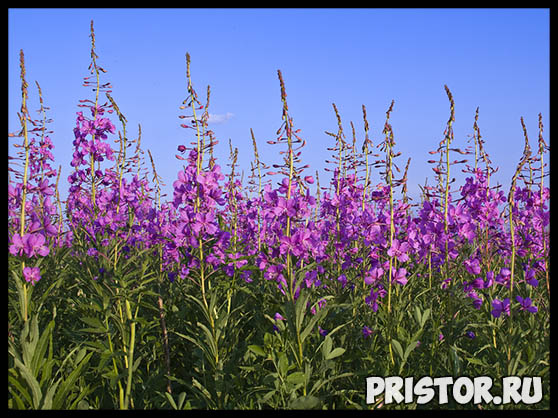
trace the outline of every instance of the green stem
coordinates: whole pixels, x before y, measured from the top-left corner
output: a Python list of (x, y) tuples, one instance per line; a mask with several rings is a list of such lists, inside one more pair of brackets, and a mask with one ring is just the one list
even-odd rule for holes
[[(128, 409), (128, 405), (131, 399), (130, 400), (132, 382), (133, 370), (133, 365), (135, 341), (135, 326), (136, 324), (133, 320), (130, 325), (130, 343), (128, 355), (128, 374), (125, 399), (124, 406), (126, 407), (123, 409)], [(131, 312), (129, 310), (130, 306), (127, 300), (126, 302), (128, 313), (128, 319), (132, 320), (131, 316)]]
[[(20, 120), (23, 131), (25, 156), (25, 160), (23, 178), (22, 198), (20, 216), (20, 236), (23, 238), (25, 231), (25, 224), (27, 187), (29, 163), (29, 154), (28, 131), (27, 123), (28, 113), (26, 101), (27, 101), (27, 89), (28, 85), (25, 79), (25, 74), (24, 55), (23, 50), (20, 50), (20, 62), (22, 86), (22, 102)], [(28, 319), (27, 287), (27, 283), (23, 282), (24, 301), (23, 312), (23, 319), (26, 323)], [(22, 266), (22, 278), (25, 267), (25, 261), (22, 261), (21, 268)]]
[[(117, 382), (119, 389), (119, 400), (120, 410), (125, 409), (124, 396), (124, 391), (121, 383), (119, 379)], [(107, 333), (109, 348), (111, 355), (114, 354), (114, 348), (112, 342), (111, 333), (109, 332)], [(118, 368), (116, 362), (116, 360), (114, 356), (112, 356), (113, 368), (115, 375), (118, 376)], [(109, 329), (108, 318), (107, 316), (105, 319), (105, 326), (107, 330)]]

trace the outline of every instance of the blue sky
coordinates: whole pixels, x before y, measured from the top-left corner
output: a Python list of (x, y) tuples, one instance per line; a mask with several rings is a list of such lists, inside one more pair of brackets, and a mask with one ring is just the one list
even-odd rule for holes
[[(180, 128), (179, 107), (186, 96), (186, 51), (192, 56), (191, 72), (195, 90), (204, 99), (207, 85), (211, 85), (211, 127), (220, 142), (215, 152), (223, 171), (228, 172), (229, 137), (239, 150), (239, 164), (247, 177), (253, 157), (250, 128), (255, 132), (261, 159), (268, 164), (281, 162), (278, 146), (267, 145), (281, 124), (282, 107), (277, 69), (281, 69), (285, 81), (290, 114), (308, 145), (302, 150), (302, 162), (310, 164), (309, 175), (319, 169), (322, 186), (329, 177), (323, 170), (334, 140), (323, 131), (337, 132), (337, 122), (331, 103), (337, 104), (347, 137), (352, 139), (350, 121), (354, 122), (359, 148), (364, 137), (361, 104), (366, 105), (371, 137), (375, 145), (381, 140), (386, 111), (393, 99), (395, 103), (391, 118), (401, 169), (410, 156), (409, 193), (418, 200), (418, 184), (435, 183), (427, 151), (435, 149), (443, 134), (449, 115), (449, 104), (443, 85), (447, 84), (455, 98), (454, 146), (464, 148), (473, 128), (475, 108), (480, 107), (479, 126), (492, 162), (500, 168), (493, 178), (507, 189), (522, 152), (524, 140), (519, 117), (524, 117), (533, 149), (538, 135), (538, 113), (543, 113), (544, 137), (550, 144), (549, 91), (549, 9), (8, 9), (8, 79), (9, 133), (20, 130), (16, 112), (20, 109), (19, 50), (24, 50), (30, 95), (30, 110), (39, 109), (34, 80), (39, 81), (50, 116), (56, 166), (62, 165), (61, 193), (64, 198), (70, 167), (77, 104), (80, 99), (94, 99), (94, 92), (82, 85), (90, 60), (90, 20), (94, 20), (98, 63), (107, 70), (101, 81), (113, 83), (113, 96), (128, 121), (129, 138), (136, 138), (138, 122), (142, 128), (142, 148), (151, 150), (158, 170), (167, 185), (165, 191), (172, 197), (171, 186), (183, 164), (174, 157), (178, 145), (193, 141), (192, 131)], [(460, 167), (453, 169), (461, 185)], [(379, 182), (379, 173), (374, 171), (373, 183)]]

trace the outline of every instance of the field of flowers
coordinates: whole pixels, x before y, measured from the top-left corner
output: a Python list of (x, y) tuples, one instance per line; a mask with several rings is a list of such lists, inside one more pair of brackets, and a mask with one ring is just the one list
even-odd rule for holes
[[(259, 158), (257, 140), (252, 133), (254, 158), (246, 185), (239, 181), (238, 150), (230, 147), (230, 160), (221, 166), (212, 153), (218, 141), (208, 126), (210, 88), (204, 101), (195, 91), (190, 72), (190, 56), (186, 54), (187, 87), (179, 121), (194, 142), (176, 145), (180, 169), (174, 182), (172, 198), (163, 202), (156, 161), (141, 148), (141, 137), (130, 139), (124, 109), (118, 109), (95, 49), (95, 35), (91, 21), (91, 64), (84, 85), (95, 95), (78, 103), (67, 201), (61, 201), (58, 187), (61, 168), (52, 167), (54, 144), (50, 137), (48, 108), (37, 83), (41, 106), (35, 119), (26, 104), (31, 91), (25, 77), (24, 53), (20, 53), (22, 104), (19, 113), (22, 131), (10, 135), (10, 143), (18, 152), (8, 157), (8, 407), (14, 409), (316, 409), (437, 408), (480, 409), (548, 408), (550, 404), (550, 341), (549, 188), (544, 186), (549, 148), (544, 139), (541, 114), (536, 147), (531, 144), (524, 124), (524, 152), (507, 191), (490, 183), (493, 168), (475, 116), (470, 141), (457, 145), (453, 135), (454, 99), (448, 86), (449, 118), (440, 143), (429, 153), (437, 184), (422, 187), (421, 201), (413, 203), (407, 198), (407, 161), (398, 150), (390, 123), (393, 101), (387, 110), (382, 139), (375, 144), (369, 137), (366, 109), (363, 105), (364, 137), (348, 139), (335, 104), (338, 132), (329, 132), (331, 183), (319, 185), (319, 176), (300, 160), (305, 142), (289, 114), (284, 79), (278, 70), (282, 116), (276, 139), (267, 142), (284, 157), (284, 163), (268, 166)], [(491, 376), (497, 393), (503, 376), (541, 376), (544, 397), (537, 405), (447, 402), (385, 404), (382, 399), (366, 404), (366, 376)], [(451, 175), (460, 169), (469, 174), (464, 184), (456, 185)], [(400, 157), (406, 168), (399, 172)]]

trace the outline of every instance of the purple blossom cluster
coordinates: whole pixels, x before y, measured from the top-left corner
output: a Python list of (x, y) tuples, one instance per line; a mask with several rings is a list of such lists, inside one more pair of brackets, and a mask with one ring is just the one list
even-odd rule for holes
[[(50, 165), (55, 160), (52, 151), (54, 147), (49, 134), (53, 132), (47, 129), (46, 111), (48, 108), (44, 106), (41, 89), (37, 82), (41, 107), (39, 111), (43, 118), (35, 120), (31, 118), (26, 106), (22, 106), (20, 118), (22, 125), (22, 131), (18, 134), (13, 134), (9, 136), (24, 137), (23, 144), (14, 144), (16, 148), (21, 148), (15, 157), (9, 156), (8, 209), (8, 249), (9, 253), (31, 263), (39, 257), (44, 257), (49, 255), (51, 247), (64, 245), (65, 236), (61, 232), (63, 219), (56, 206), (55, 185), (53, 179), (60, 173)], [(32, 267), (26, 266), (22, 271), (24, 279), (33, 285), (39, 281), (41, 277), (39, 267)], [(24, 57), (21, 51), (20, 56), (20, 62), (22, 69), (22, 81), (24, 98), (27, 94), (27, 84), (24, 77)], [(24, 167), (18, 170), (17, 166)]]
[[(186, 162), (173, 184), (172, 200), (158, 204), (153, 193), (156, 187), (125, 158), (126, 138), (119, 133), (120, 150), (113, 149), (109, 140), (118, 130), (109, 117), (116, 111), (122, 123), (126, 121), (107, 92), (109, 83), (97, 87), (96, 100), (81, 100), (79, 106), (88, 110), (77, 112), (66, 210), (65, 227), (53, 201), (54, 189), (51, 180), (57, 173), (50, 165), (52, 144), (48, 136), (29, 142), (26, 186), (21, 178), (8, 184), (9, 251), (13, 256), (27, 258), (48, 256), (55, 245), (71, 246), (77, 237), (88, 245), (87, 255), (92, 257), (111, 240), (118, 240), (120, 249), (157, 247), (162, 269), (171, 281), (194, 279), (193, 271), (219, 272), (222, 280), (240, 277), (247, 283), (260, 279), (276, 283), (279, 291), (296, 299), (304, 287), (340, 293), (365, 288), (365, 302), (375, 313), (382, 305), (392, 286), (406, 286), (410, 280), (436, 280), (429, 285), (442, 287), (459, 286), (477, 310), (497, 286), (509, 288), (511, 247), (520, 258), (523, 269), (516, 282), (535, 288), (547, 271), (549, 240), (549, 188), (516, 187), (512, 214), (517, 233), (511, 243), (510, 225), (502, 210), (507, 198), (502, 191), (489, 186), (488, 173), (476, 168), (459, 189), (460, 197), (455, 199), (446, 190), (446, 200), (425, 194), (420, 204), (411, 205), (406, 196), (396, 197), (401, 182), (391, 181), (389, 161), (399, 155), (392, 152), (393, 141), (379, 144), (388, 153), (386, 159), (375, 162), (386, 167), (386, 179), (373, 187), (356, 170), (365, 161), (354, 151), (334, 169), (329, 187), (322, 188), (323, 194), (314, 196), (309, 187), (315, 179), (302, 173), (306, 167), (293, 166), (300, 154), (293, 144), (304, 143), (297, 135), (287, 110), (283, 86), (284, 114), (280, 138), (270, 143), (289, 143), (284, 165), (277, 165), (279, 180), (274, 186), (268, 179), (257, 193), (245, 193), (241, 183), (231, 174), (228, 183), (213, 157), (205, 158), (216, 143), (200, 144), (200, 128), (207, 136), (207, 118), (193, 119), (191, 125), (197, 124), (197, 147), (178, 146), (179, 159)], [(509, 313), (510, 299), (492, 299), (494, 317)], [(517, 296), (521, 311), (537, 312), (530, 298)], [(27, 280), (34, 284), (41, 278), (35, 267), (26, 267), (23, 272)], [(197, 100), (190, 85), (190, 107), (207, 110), (207, 106), (196, 106)], [(21, 213), (24, 191), (26, 195), (23, 234)], [(106, 91), (109, 102), (100, 105), (99, 94)], [(95, 56), (91, 69), (104, 72), (96, 63)], [(132, 160), (138, 163), (141, 158), (138, 151)], [(363, 336), (370, 336), (371, 330), (364, 327)], [(339, 150), (344, 145), (337, 135)]]
[[(59, 232), (60, 220), (54, 199), (55, 189), (52, 179), (57, 175), (57, 171), (51, 167), (49, 161), (55, 160), (51, 152), (53, 145), (50, 139), (47, 135), (39, 140), (32, 137), (29, 143), (28, 172), (26, 182), (18, 178), (13, 182), (8, 183), (8, 230), (13, 244), (9, 249), (10, 253), (21, 255), (22, 251), (28, 257), (33, 257), (35, 253), (35, 246), (42, 247), (45, 242), (55, 242)], [(23, 221), (21, 217), (24, 193), (25, 195), (25, 207)], [(48, 247), (45, 253), (41, 256), (48, 255)], [(23, 235), (21, 233), (23, 225)]]

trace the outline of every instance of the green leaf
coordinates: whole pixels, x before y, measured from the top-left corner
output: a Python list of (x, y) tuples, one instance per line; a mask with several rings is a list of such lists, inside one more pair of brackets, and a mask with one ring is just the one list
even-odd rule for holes
[(327, 313), (327, 309), (328, 311), (327, 305), (319, 309), (316, 313), (311, 319), (306, 327), (301, 333), (300, 336), (301, 342), (302, 344), (314, 328), (317, 322), (321, 320)]
[(68, 402), (66, 398), (69, 393), (73, 388), (76, 381), (80, 376), (83, 368), (88, 364), (93, 352), (91, 352), (84, 357), (81, 361), (64, 381), (61, 386), (60, 390), (56, 394), (53, 402), (52, 409), (63, 409), (64, 402)]
[(84, 331), (95, 333), (104, 333), (108, 332), (108, 330), (105, 326), (98, 318), (92, 317), (81, 317), (80, 320), (86, 324), (90, 326), (90, 328), (81, 329)]
[(39, 383), (42, 387), (44, 383), (50, 381), (52, 374), (52, 370), (55, 363), (54, 359), (50, 358), (44, 362), (42, 366), (41, 377)]
[(391, 341), (393, 347), (402, 360), (404, 360), (404, 356), (403, 349), (401, 345), (397, 340), (393, 339)]
[(484, 362), (479, 359), (472, 357), (468, 358), (465, 359), (470, 363), (475, 365), (479, 365), (485, 367), (489, 367)]
[(178, 397), (178, 409), (182, 409), (186, 395), (186, 392), (181, 392)]
[(342, 373), (328, 378), (328, 379), (323, 380), (319, 380), (315, 382), (312, 388), (309, 393), (310, 394), (317, 392), (326, 384), (338, 379), (345, 377), (349, 377), (354, 375), (354, 373), (350, 372), (345, 372), (347, 373)]
[(208, 389), (201, 384), (196, 378), (192, 377), (192, 386), (198, 389), (205, 397), (208, 401), (212, 402), (212, 396)]
[(174, 333), (175, 334), (188, 341), (189, 341), (195, 345), (200, 349), (201, 349), (205, 356), (213, 367), (217, 366), (216, 365), (214, 361), (215, 358), (212, 353), (214, 353), (214, 349), (202, 342), (195, 339), (190, 336), (179, 333), (180, 332), (173, 331)]
[(265, 395), (257, 401), (260, 403), (266, 403), (274, 396), (277, 391), (278, 390), (274, 389), (265, 394)]
[[(39, 339), (38, 324), (38, 320), (35, 314), (30, 321), (26, 322), (22, 331), (21, 337), (23, 353), (23, 363), (28, 367), (32, 367), (32, 361), (35, 350), (37, 344)], [(33, 369), (29, 369), (34, 377)]]
[(338, 347), (334, 349), (326, 356), (326, 360), (330, 360), (332, 359), (340, 356), (346, 351), (345, 348)]
[(280, 352), (278, 356), (278, 370), (281, 376), (285, 376), (288, 370), (288, 366), (289, 366), (287, 357), (286, 353), (282, 352)]
[[(32, 402), (33, 402), (31, 394), (24, 387), (20, 382), (20, 381), (13, 376), (9, 375), (8, 378), (9, 384), (8, 388), (10, 393), (15, 397), (17, 402), (21, 409), (26, 409), (22, 399), (15, 393), (10, 385), (17, 389), (27, 402), (28, 407), (27, 408), (32, 406)], [(13, 368), (8, 371), (13, 371), (14, 375), (18, 373)]]
[(455, 376), (456, 376), (460, 375), (461, 371), (461, 360), (454, 345), (453, 344), (450, 348), (450, 355), (452, 363), (453, 372)]
[(516, 375), (517, 368), (518, 368), (522, 353), (520, 351), (517, 356), (513, 358), (508, 366), (508, 376), (511, 376)]
[(87, 349), (83, 347), (78, 353), (76, 357), (73, 362), (75, 364), (79, 364), (85, 356), (87, 353)]
[(45, 359), (45, 355), (48, 345), (50, 339), (50, 335), (54, 326), (54, 321), (50, 321), (46, 328), (43, 332), (35, 348), (31, 362), (30, 368), (36, 378), (38, 376), (39, 371), (43, 366)]
[(408, 358), (408, 357), (413, 350), (417, 347), (418, 340), (414, 340), (408, 345), (405, 351), (403, 359), (406, 362)]
[(308, 396), (303, 396), (298, 398), (294, 400), (289, 403), (289, 409), (314, 409), (318, 407), (320, 403), (320, 399), (318, 397), (310, 395), (306, 395)]
[(309, 293), (299, 295), (299, 296), (296, 302), (295, 309), (295, 325), (297, 331), (301, 329), (304, 318), (306, 313), (306, 309), (307, 301), (310, 295)]
[[(20, 396), (9, 387), (9, 391), (13, 398), (8, 397), (8, 408), (11, 409), (18, 409), (22, 410), (27, 409), (24, 402), (23, 401)], [(14, 400), (17, 406), (18, 407), (14, 407), (13, 401), (14, 403)], [(31, 401), (29, 401), (30, 405)]]
[(81, 410), (89, 410), (90, 408), (90, 407), (89, 403), (85, 400), (81, 399), (77, 404), (76, 409)]
[(414, 317), (416, 321), (420, 326), (422, 322), (422, 314), (420, 309), (418, 305), (415, 305), (414, 312)]
[(197, 322), (197, 326), (201, 328), (205, 334), (206, 336), (206, 342), (208, 346), (210, 350), (209, 354), (214, 358), (218, 357), (217, 356), (218, 351), (217, 342), (214, 337), (212, 333), (206, 325), (200, 322)]
[(165, 392), (165, 395), (172, 408), (175, 410), (178, 410), (178, 407), (175, 402), (171, 394), (167, 392)]
[(25, 380), (30, 388), (32, 392), (32, 401), (33, 399), (32, 406), (34, 410), (39, 408), (40, 401), (42, 397), (42, 392), (40, 388), (39, 384), (28, 367), (27, 367), (16, 358), (13, 359), (17, 368), (18, 368), (21, 375)]
[(61, 378), (54, 383), (54, 384), (49, 387), (42, 402), (41, 410), (42, 409), (48, 409), (46, 410), (52, 409), (52, 405), (53, 397), (60, 382), (61, 382)]
[(288, 383), (295, 384), (299, 384), (304, 383), (305, 379), (305, 373), (298, 371), (299, 372), (294, 372), (288, 375), (286, 379)]
[(332, 349), (332, 345), (333, 343), (331, 338), (330, 335), (326, 335), (326, 336), (324, 339), (322, 347), (322, 351), (323, 357), (327, 359), (327, 357), (330, 353)]
[(249, 345), (248, 348), (250, 351), (257, 355), (266, 357), (267, 355), (265, 351), (261, 346), (257, 345)]
[(420, 326), (423, 329), (426, 322), (429, 318), (430, 317), (431, 309), (429, 308), (427, 308), (422, 314)]

